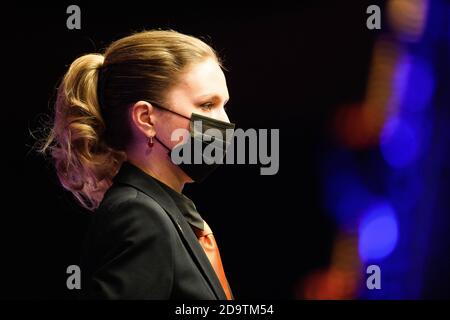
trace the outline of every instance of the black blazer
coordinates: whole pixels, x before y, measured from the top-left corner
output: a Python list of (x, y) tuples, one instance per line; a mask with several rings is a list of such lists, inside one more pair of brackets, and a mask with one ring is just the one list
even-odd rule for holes
[(173, 200), (153, 178), (130, 163), (125, 162), (114, 179), (112, 187), (107, 191), (103, 200), (94, 215), (91, 226), (88, 231), (82, 256), (81, 270), (82, 274), (82, 290), (84, 298), (110, 299), (227, 299), (216, 274), (196, 236)]

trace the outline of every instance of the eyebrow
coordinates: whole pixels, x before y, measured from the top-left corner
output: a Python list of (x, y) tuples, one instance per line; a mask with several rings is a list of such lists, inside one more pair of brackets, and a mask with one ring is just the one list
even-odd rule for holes
[[(198, 96), (196, 100), (203, 99), (207, 99), (205, 98), (211, 99), (218, 100), (222, 101), (222, 97), (220, 95), (216, 94), (206, 94)], [(230, 99), (229, 97), (224, 100), (224, 104), (226, 104), (229, 100)]]

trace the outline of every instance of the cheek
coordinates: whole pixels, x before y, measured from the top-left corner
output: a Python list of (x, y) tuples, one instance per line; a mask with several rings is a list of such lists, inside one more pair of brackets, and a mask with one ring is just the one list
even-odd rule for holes
[(189, 135), (190, 124), (189, 120), (182, 118), (180, 118), (172, 122), (172, 126), (171, 127), (173, 133), (176, 129), (178, 133), (177, 136), (178, 138), (182, 133), (183, 141), (185, 141), (189, 138), (190, 134)]
[(171, 147), (175, 146), (179, 142), (184, 141), (182, 142), (188, 141), (189, 137), (189, 121), (185, 119), (177, 119), (171, 118), (173, 119), (165, 119), (159, 123), (159, 131), (157, 134), (164, 137), (162, 138), (169, 143)]

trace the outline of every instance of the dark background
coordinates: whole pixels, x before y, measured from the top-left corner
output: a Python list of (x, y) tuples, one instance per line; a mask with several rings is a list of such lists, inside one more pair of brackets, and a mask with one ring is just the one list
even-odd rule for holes
[[(19, 105), (15, 109), (14, 115), (25, 122), (24, 143), (20, 154), (24, 154), (24, 167), (5, 173), (15, 176), (6, 195), (14, 204), (8, 214), (17, 224), (4, 224), (7, 250), (12, 254), (3, 262), (9, 269), (5, 276), (2, 295), (7, 298), (72, 298), (77, 294), (66, 289), (66, 266), (79, 263), (80, 249), (91, 215), (76, 204), (70, 194), (62, 190), (50, 163), (33, 151), (30, 131), (36, 131), (41, 121), (51, 115), (57, 83), (73, 60), (82, 54), (101, 51), (112, 41), (136, 31), (155, 28), (169, 28), (205, 39), (219, 52), (228, 71), (226, 75), (230, 94), (229, 118), (241, 128), (280, 128), (280, 167), (277, 176), (260, 176), (258, 165), (235, 165), (222, 167), (203, 183), (186, 186), (186, 194), (191, 197), (216, 234), (229, 281), (237, 298), (294, 298), (296, 287), (309, 272), (328, 265), (337, 227), (333, 217), (326, 212), (321, 197), (319, 161), (323, 156), (330, 139), (329, 121), (336, 105), (362, 100), (367, 80), (372, 49), (377, 32), (366, 29), (366, 7), (374, 1), (307, 1), (301, 4), (239, 7), (232, 8), (222, 3), (182, 6), (178, 4), (158, 5), (153, 2), (133, 3), (129, 1), (98, 4), (80, 3), (82, 30), (67, 30), (66, 25), (68, 3), (16, 7), (18, 18), (12, 31), (15, 47), (13, 64), (19, 67), (17, 83)], [(10, 169), (19, 164), (10, 158)]]

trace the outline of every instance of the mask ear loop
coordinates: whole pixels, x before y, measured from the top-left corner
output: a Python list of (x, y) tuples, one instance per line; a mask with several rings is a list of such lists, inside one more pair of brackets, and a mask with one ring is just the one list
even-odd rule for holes
[(161, 106), (161, 105), (154, 103), (150, 102), (152, 105), (153, 106), (157, 107), (159, 109), (163, 109), (161, 110), (167, 111), (182, 117), (186, 119), (191, 120), (191, 118), (183, 115), (179, 113), (169, 109)]
[(159, 138), (157, 138), (156, 134), (154, 137), (156, 141), (157, 141), (165, 148), (166, 148), (168, 152), (173, 151), (165, 145)]

